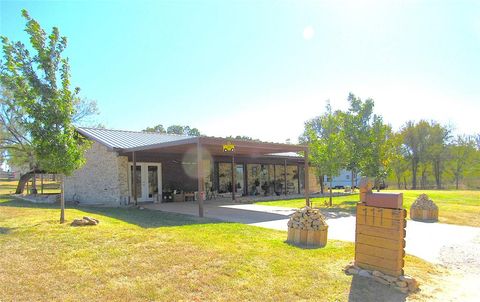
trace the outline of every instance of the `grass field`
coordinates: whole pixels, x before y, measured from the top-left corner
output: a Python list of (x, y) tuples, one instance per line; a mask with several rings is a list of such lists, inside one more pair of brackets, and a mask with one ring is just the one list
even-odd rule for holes
[[(17, 186), (18, 180), (17, 180), (0, 179), (0, 194), (14, 194)], [(50, 186), (55, 184), (58, 185), (58, 183), (51, 181), (44, 181), (44, 186), (45, 184), (46, 188), (44, 188), (44, 193), (49, 194), (56, 193), (60, 193), (60, 189), (56, 189), (48, 188), (49, 184)], [(39, 194), (41, 189), (40, 183), (40, 180), (38, 180), (37, 183), (37, 188)]]
[[(404, 301), (404, 297), (395, 291), (381, 285), (373, 285), (368, 291), (365, 278), (346, 276), (341, 269), (354, 257), (354, 248), (352, 243), (330, 240), (325, 248), (308, 250), (285, 244), (286, 232), (232, 223), (227, 223), (174, 214), (131, 208), (69, 208), (66, 212), (68, 221), (87, 215), (98, 218), (101, 222), (98, 226), (86, 227), (75, 227), (58, 223), (59, 211), (56, 205), (44, 205), (15, 200), (5, 196), (0, 198), (0, 293), (1, 301), (75, 301), (86, 299), (90, 301), (151, 301), (158, 300), (219, 301), (261, 300), (274, 301), (294, 301), (306, 299), (321, 301), (345, 301), (354, 296), (371, 300), (372, 296)], [(426, 283), (442, 274), (440, 269), (414, 257), (406, 256), (406, 272)], [(423, 291), (408, 297), (415, 301), (428, 301), (429, 292)]]
[[(420, 194), (425, 193), (439, 206), (439, 221), (445, 223), (480, 227), (480, 191), (451, 191), (429, 190), (389, 190), (381, 192), (399, 192), (403, 193), (404, 199), (404, 207), (408, 210), (414, 201)], [(333, 197), (333, 207), (329, 208), (330, 211), (343, 211), (355, 213), (356, 204), (359, 200), (359, 194), (354, 195)], [(294, 199), (292, 200), (283, 200), (260, 202), (256, 204), (297, 208), (305, 205), (305, 199)], [(325, 208), (324, 203), (329, 200), (327, 196), (320, 198), (312, 198), (313, 206)]]

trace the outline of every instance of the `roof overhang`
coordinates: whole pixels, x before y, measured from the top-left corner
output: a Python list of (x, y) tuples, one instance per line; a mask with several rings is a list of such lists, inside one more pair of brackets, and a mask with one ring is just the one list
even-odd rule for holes
[(170, 153), (182, 153), (186, 152), (199, 144), (212, 155), (227, 155), (229, 152), (224, 152), (223, 147), (226, 144), (234, 144), (234, 155), (253, 156), (272, 156), (272, 153), (299, 152), (305, 151), (307, 147), (300, 145), (274, 143), (228, 139), (224, 138), (210, 137), (196, 137), (170, 142), (124, 149), (119, 152), (124, 153), (136, 152), (149, 153), (155, 153), (159, 152)]

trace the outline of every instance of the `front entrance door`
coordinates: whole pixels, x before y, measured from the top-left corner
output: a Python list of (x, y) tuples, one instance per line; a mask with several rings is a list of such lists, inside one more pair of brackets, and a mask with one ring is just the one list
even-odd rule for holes
[(133, 185), (135, 182), (137, 195), (137, 200), (143, 202), (153, 201), (155, 202), (161, 200), (162, 189), (161, 170), (161, 163), (136, 163), (136, 181), (133, 180), (133, 163), (129, 163), (128, 176), (129, 190), (129, 194), (133, 201)]

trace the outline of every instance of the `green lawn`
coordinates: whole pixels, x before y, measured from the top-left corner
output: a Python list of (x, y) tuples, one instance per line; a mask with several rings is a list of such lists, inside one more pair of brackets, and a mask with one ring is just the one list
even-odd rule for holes
[[(0, 194), (14, 194), (17, 187), (18, 180), (0, 179)], [(52, 185), (57, 184), (58, 186), (58, 183), (51, 181), (44, 181), (44, 185), (46, 186), (44, 189), (44, 193), (47, 194), (60, 193), (60, 189), (56, 189), (48, 188), (48, 185)], [(37, 181), (37, 188), (39, 194), (41, 190), (41, 183), (39, 179)]]
[[(453, 191), (431, 190), (389, 190), (381, 192), (402, 192), (404, 196), (404, 207), (408, 210), (414, 201), (420, 194), (425, 193), (439, 206), (439, 221), (444, 223), (474, 226), (480, 227), (480, 191)], [(328, 211), (343, 211), (351, 213), (355, 213), (356, 204), (359, 200), (359, 194), (354, 195), (333, 197), (333, 206), (327, 209), (323, 204), (328, 201), (328, 197), (316, 198), (312, 198), (313, 206), (324, 208)], [(297, 208), (305, 205), (305, 199), (294, 199), (292, 200), (282, 200), (259, 202), (256, 204)]]
[[(347, 301), (350, 294), (361, 300), (361, 294), (368, 301), (373, 296), (393, 298), (400, 295), (393, 290), (377, 284), (367, 291), (365, 278), (347, 276), (340, 270), (354, 257), (354, 248), (352, 243), (330, 240), (324, 249), (302, 249), (285, 243), (286, 232), (232, 223), (226, 223), (193, 217), (132, 208), (68, 208), (66, 212), (68, 222), (88, 214), (101, 220), (99, 226), (75, 227), (58, 223), (59, 214), (58, 205), (41, 205), (12, 199), (5, 196), (0, 198), (0, 291), (2, 301), (76, 301), (86, 299), (90, 301), (173, 301), (177, 300), (200, 301), (238, 301), (242, 300), (293, 301), (308, 299), (319, 301)], [(432, 278), (437, 278), (441, 273), (440, 269), (414, 257), (406, 256), (406, 272), (416, 277), (425, 284)], [(428, 292), (424, 291), (409, 297), (417, 302), (429, 300)]]

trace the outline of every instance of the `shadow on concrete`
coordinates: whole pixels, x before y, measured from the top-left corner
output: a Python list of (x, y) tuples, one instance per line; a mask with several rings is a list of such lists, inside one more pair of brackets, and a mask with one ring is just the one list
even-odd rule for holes
[[(223, 221), (249, 224), (289, 219), (291, 213), (291, 209), (280, 210), (276, 213), (268, 212), (246, 208), (251, 205), (234, 204), (230, 203), (206, 202), (204, 204), (204, 215), (209, 218)], [(181, 203), (166, 203), (146, 205), (149, 209), (195, 216), (198, 215), (198, 202), (183, 202)]]
[(393, 302), (402, 302), (406, 301), (407, 295), (400, 292), (390, 287), (379, 283), (369, 278), (364, 277), (356, 275), (353, 275), (351, 283), (349, 297), (348, 302), (362, 302), (366, 301), (373, 302), (382, 302), (386, 301)]

